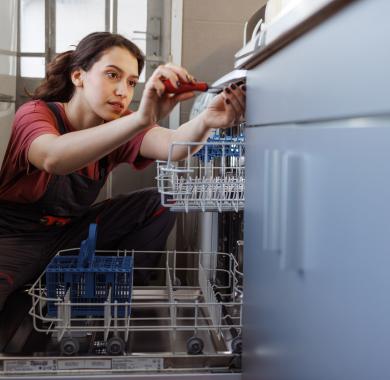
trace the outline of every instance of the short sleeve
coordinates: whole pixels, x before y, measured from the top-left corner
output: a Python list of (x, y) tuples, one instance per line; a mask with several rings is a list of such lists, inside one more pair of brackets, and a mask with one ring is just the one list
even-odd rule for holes
[(57, 135), (61, 134), (57, 130), (55, 118), (44, 101), (32, 101), (25, 104), (19, 108), (16, 114), (11, 137), (13, 145), (18, 148), (13, 152), (18, 156), (13, 158), (17, 159), (20, 167), (29, 167), (28, 152), (32, 142), (38, 137), (44, 134), (52, 134)]

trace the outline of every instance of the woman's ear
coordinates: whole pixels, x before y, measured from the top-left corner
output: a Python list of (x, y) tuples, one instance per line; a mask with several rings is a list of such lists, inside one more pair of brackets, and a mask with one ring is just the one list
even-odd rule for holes
[(83, 85), (83, 77), (84, 71), (81, 69), (75, 69), (71, 74), (71, 80), (75, 87), (82, 87)]

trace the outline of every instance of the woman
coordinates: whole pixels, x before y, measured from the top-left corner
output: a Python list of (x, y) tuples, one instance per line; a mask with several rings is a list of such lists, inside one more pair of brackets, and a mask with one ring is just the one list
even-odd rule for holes
[[(170, 112), (178, 102), (189, 99), (195, 95), (190, 92), (174, 95), (165, 94), (164, 80), (169, 79), (175, 88), (182, 82), (195, 82), (194, 78), (183, 68), (170, 64), (159, 66), (147, 82), (138, 111), (131, 113), (127, 111), (145, 61), (142, 54), (135, 45), (120, 35), (101, 32), (90, 34), (81, 41), (75, 50), (59, 54), (47, 67), (46, 79), (34, 93), (33, 100), (23, 105), (16, 113), (11, 137), (0, 174), (0, 311), (9, 293), (37, 277), (57, 250), (78, 246), (85, 237), (89, 223), (99, 220), (98, 249), (111, 249), (162, 250), (174, 222), (174, 216), (161, 206), (159, 196), (155, 190), (145, 190), (122, 196), (97, 204), (93, 204), (110, 171), (121, 162), (126, 162), (141, 170), (154, 160), (166, 160), (171, 142), (176, 141), (206, 141), (211, 129), (229, 127), (242, 116), (244, 109), (245, 87), (233, 85), (222, 92), (202, 114), (173, 131), (160, 127), (155, 124)], [(135, 265), (153, 267), (158, 258), (148, 255)], [(174, 160), (185, 158), (187, 151), (176, 150)], [(139, 274), (137, 280), (139, 284), (147, 282), (147, 272)]]

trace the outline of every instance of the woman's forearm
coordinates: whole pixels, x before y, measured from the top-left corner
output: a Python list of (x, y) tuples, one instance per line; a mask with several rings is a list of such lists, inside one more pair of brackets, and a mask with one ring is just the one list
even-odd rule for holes
[(121, 118), (101, 125), (83, 130), (68, 133), (54, 138), (47, 149), (45, 160), (44, 169), (50, 173), (63, 175), (68, 174), (86, 166), (90, 163), (98, 160), (128, 141), (145, 128), (145, 126), (140, 125), (137, 120), (136, 113)]
[(187, 157), (188, 153), (192, 154), (199, 150), (202, 146), (207, 140), (211, 133), (212, 129), (208, 128), (204, 122), (203, 115), (202, 114), (198, 115), (198, 116), (183, 124), (177, 129), (172, 131), (173, 133), (171, 134), (170, 143), (177, 142), (199, 142), (199, 145), (191, 145), (189, 150), (189, 145), (182, 145), (184, 146), (177, 145), (172, 153), (173, 153), (172, 160), (177, 161), (183, 159)]

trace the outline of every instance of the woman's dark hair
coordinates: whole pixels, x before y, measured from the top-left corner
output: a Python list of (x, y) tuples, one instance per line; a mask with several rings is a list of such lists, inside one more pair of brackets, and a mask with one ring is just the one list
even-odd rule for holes
[(144, 66), (145, 57), (139, 48), (133, 43), (121, 35), (107, 32), (95, 32), (86, 36), (80, 41), (75, 50), (71, 50), (58, 54), (48, 65), (46, 69), (46, 75), (42, 84), (35, 90), (31, 96), (34, 99), (40, 99), (46, 101), (53, 101), (66, 102), (70, 100), (73, 95), (75, 88), (71, 80), (71, 73), (75, 70), (80, 68), (87, 71), (96, 63), (107, 50), (113, 47), (121, 47), (126, 49), (137, 59), (138, 65), (138, 74), (140, 74)]

